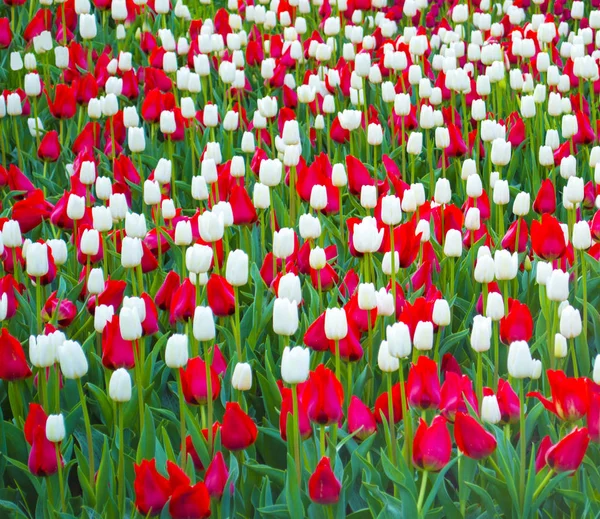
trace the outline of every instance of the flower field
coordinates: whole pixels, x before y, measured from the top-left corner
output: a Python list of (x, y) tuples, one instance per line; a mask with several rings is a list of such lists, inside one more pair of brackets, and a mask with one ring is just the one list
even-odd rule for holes
[(355, 518), (599, 517), (600, 512), (600, 72), (600, 0), (466, 0), (200, 0), (2, 0), (0, 12), (0, 517), (15, 518)]

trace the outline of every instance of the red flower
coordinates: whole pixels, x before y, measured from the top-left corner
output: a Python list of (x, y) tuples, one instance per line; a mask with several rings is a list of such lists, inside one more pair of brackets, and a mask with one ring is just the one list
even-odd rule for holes
[(18, 300), (16, 296), (17, 292), (21, 293), (24, 288), (18, 284), (11, 274), (8, 274), (0, 279), (0, 297), (5, 293), (7, 297), (7, 311), (6, 318), (9, 319), (13, 317), (16, 313), (18, 308)]
[(572, 432), (567, 435), (556, 444), (548, 449), (545, 458), (548, 465), (557, 472), (576, 471), (582, 462), (586, 452), (590, 440), (587, 428), (583, 428), (575, 427)]
[(10, 334), (6, 328), (2, 328), (0, 336), (0, 379), (8, 381), (14, 381), (27, 378), (33, 374), (27, 363), (24, 352), (18, 340)]
[[(282, 398), (279, 425), (281, 438), (285, 441), (287, 441), (287, 425), (288, 415), (293, 415), (293, 406), (292, 393), (291, 389), (281, 386), (280, 389)], [(307, 384), (303, 383), (298, 385), (298, 398), (299, 424), (300, 434), (303, 439), (310, 437), (312, 433), (312, 427), (307, 412), (306, 400), (303, 395)]]
[(504, 344), (510, 344), (516, 341), (529, 341), (533, 334), (533, 320), (528, 306), (514, 299), (509, 299), (508, 305), (509, 309), (508, 315), (502, 318), (500, 322), (500, 338)]
[(377, 431), (377, 426), (375, 417), (369, 408), (356, 396), (352, 396), (350, 404), (348, 408), (348, 429), (349, 433), (354, 434), (357, 439), (364, 440)]
[(476, 459), (482, 459), (487, 457), (493, 453), (497, 446), (497, 442), (494, 436), (483, 428), (483, 426), (471, 416), (465, 413), (457, 413), (455, 419), (454, 435), (457, 446), (462, 453), (471, 458)]
[(54, 316), (57, 318), (58, 325), (61, 327), (67, 327), (72, 323), (75, 318), (77, 313), (77, 309), (74, 303), (67, 299), (58, 299), (56, 290), (50, 296), (44, 305), (42, 312), (42, 317), (45, 322), (50, 322)]
[(10, 26), (10, 22), (8, 18), (4, 17), (5, 18), (0, 18), (0, 48), (4, 49), (9, 47), (12, 41), (12, 32)]
[(501, 419), (503, 423), (516, 423), (520, 417), (520, 400), (517, 394), (512, 387), (509, 382), (499, 378), (498, 385), (498, 389), (496, 394), (501, 414)]
[(548, 451), (553, 445), (550, 436), (545, 436), (540, 443), (538, 450), (536, 455), (535, 466), (536, 473), (542, 470), (546, 465), (546, 455)]
[(441, 393), (440, 384), (437, 371), (437, 363), (425, 356), (420, 356), (416, 364), (412, 365), (409, 371), (407, 393), (408, 391), (408, 401), (411, 406), (423, 409), (438, 408), (441, 400)]
[(51, 100), (48, 94), (47, 95), (48, 106), (53, 117), (60, 119), (70, 119), (75, 115), (77, 107), (76, 102), (75, 92), (73, 87), (70, 87), (63, 83), (59, 83), (55, 86), (54, 93), (54, 101)]
[(168, 310), (172, 300), (173, 300), (174, 294), (180, 285), (180, 277), (178, 273), (171, 269), (167, 275), (163, 283), (155, 295), (154, 300), (156, 306), (162, 310)]
[(38, 189), (29, 192), (27, 198), (15, 202), (12, 209), (12, 218), (20, 223), (21, 233), (26, 233), (38, 227), (45, 219), (49, 218), (54, 207), (45, 198), (42, 190)]
[(23, 191), (29, 194), (35, 191), (37, 189), (27, 175), (22, 172), (15, 164), (11, 164), (8, 169), (7, 175), (7, 180), (10, 190), (19, 191)]
[(210, 496), (204, 483), (200, 482), (192, 486), (188, 485), (184, 486), (179, 486), (172, 494), (169, 504), (169, 513), (173, 519), (200, 519), (210, 517), (211, 513), (210, 506)]
[[(206, 404), (208, 397), (208, 393), (206, 367), (205, 361), (198, 357), (190, 359), (185, 369), (180, 368), (180, 372), (183, 392), (186, 400), (189, 404)], [(212, 396), (213, 401), (218, 398), (220, 391), (220, 380), (212, 365), (210, 369)]]
[(535, 254), (546, 261), (552, 261), (562, 256), (566, 249), (566, 245), (563, 231), (558, 220), (554, 217), (548, 214), (543, 214), (541, 223), (536, 220), (532, 221), (531, 226), (531, 231), (532, 247)]
[(309, 479), (308, 486), (310, 499), (317, 504), (326, 505), (336, 504), (339, 500), (341, 489), (341, 484), (331, 469), (330, 461), (328, 457), (323, 457), (319, 462), (314, 472)]
[(550, 214), (554, 213), (556, 206), (556, 195), (554, 185), (551, 179), (545, 179), (541, 184), (539, 188), (538, 193), (533, 204), (533, 210), (539, 214), (549, 213)]
[(217, 452), (206, 471), (204, 482), (211, 497), (219, 500), (222, 496), (229, 476), (229, 472), (222, 453), (221, 452)]
[(133, 368), (135, 364), (133, 348), (132, 342), (124, 340), (121, 335), (119, 321), (119, 315), (113, 315), (111, 321), (107, 322), (102, 334), (102, 362), (103, 366), (109, 369), (115, 370), (121, 367), (128, 369)]
[(454, 420), (456, 412), (469, 412), (465, 401), (465, 399), (474, 410), (478, 410), (477, 396), (473, 390), (473, 385), (471, 379), (466, 375), (460, 376), (452, 372), (447, 372), (444, 383), (441, 388), (441, 397), (440, 408), (444, 416), (450, 420)]
[(592, 392), (590, 390), (590, 400), (587, 417), (587, 425), (589, 433), (590, 439), (596, 443), (600, 443), (600, 393)]
[(252, 224), (256, 222), (258, 218), (255, 208), (245, 188), (236, 184), (234, 184), (230, 191), (229, 202), (231, 204), (233, 216), (234, 224), (237, 225)]
[(339, 422), (343, 414), (342, 408), (344, 397), (344, 393), (343, 388), (333, 372), (322, 364), (319, 364), (315, 371), (311, 372), (303, 396), (306, 401), (308, 415), (311, 421), (315, 422), (321, 425), (328, 425)]
[(156, 459), (150, 460), (142, 460), (140, 464), (134, 464), (135, 480), (134, 478), (135, 505), (137, 509), (143, 516), (152, 515), (158, 515), (163, 509), (169, 498), (170, 491), (169, 480), (160, 474), (156, 468)]
[(29, 404), (29, 412), (25, 421), (23, 429), (26, 441), (31, 445), (33, 444), (35, 430), (39, 427), (45, 427), (47, 416), (41, 405), (33, 402)]
[[(384, 392), (377, 397), (374, 408), (374, 415), (377, 422), (381, 424), (384, 419), (389, 423), (388, 392)], [(403, 419), (401, 400), (402, 397), (401, 392), (401, 387), (399, 383), (392, 386), (392, 402), (394, 418), (394, 424)], [(406, 383), (404, 389), (406, 392)]]
[(207, 296), (209, 305), (216, 316), (221, 317), (232, 315), (235, 310), (235, 297), (233, 288), (224, 277), (212, 273), (207, 284)]
[(43, 424), (36, 427), (33, 432), (33, 436), (32, 445), (28, 460), (28, 467), (31, 473), (36, 476), (41, 477), (49, 476), (57, 472), (58, 466), (55, 445), (47, 439), (45, 429), (45, 419)]
[(442, 469), (449, 461), (451, 456), (452, 444), (450, 434), (447, 427), (446, 420), (443, 416), (438, 415), (432, 421), (430, 427), (421, 417), (419, 426), (416, 431), (413, 442), (413, 462), (418, 468), (429, 471), (436, 472)]
[(221, 440), (224, 447), (231, 451), (236, 451), (243, 450), (252, 445), (256, 440), (258, 431), (255, 423), (241, 408), (237, 402), (227, 402), (221, 428)]
[(502, 248), (507, 249), (512, 252), (517, 252), (517, 227), (519, 232), (518, 241), (518, 252), (523, 252), (527, 249), (528, 235), (528, 229), (526, 221), (519, 217), (516, 221), (511, 224), (501, 242)]
[(170, 301), (170, 319), (171, 325), (177, 321), (184, 321), (193, 318), (196, 305), (196, 300), (195, 287), (187, 277), (174, 293)]
[[(120, 280), (113, 280), (109, 278), (105, 282), (104, 290), (97, 296), (98, 301), (98, 305), (113, 306), (113, 309), (118, 309), (122, 303), (124, 295), (127, 285), (126, 281)], [(95, 302), (96, 296), (92, 296), (88, 302), (88, 310), (91, 314), (95, 312), (96, 300)]]
[(582, 378), (567, 377), (563, 371), (553, 370), (548, 370), (547, 374), (552, 396), (552, 400), (550, 401), (538, 392), (529, 392), (526, 397), (531, 397), (538, 398), (545, 408), (551, 412), (557, 415), (560, 419), (568, 421), (576, 421), (587, 414), (589, 406), (589, 379), (581, 377)]
[(55, 162), (60, 157), (61, 149), (58, 137), (58, 133), (54, 130), (53, 130), (46, 133), (42, 139), (40, 143), (39, 147), (37, 151), (38, 158), (44, 161)]

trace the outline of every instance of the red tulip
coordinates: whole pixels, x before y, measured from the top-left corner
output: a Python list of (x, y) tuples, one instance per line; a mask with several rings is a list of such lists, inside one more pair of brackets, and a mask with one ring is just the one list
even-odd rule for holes
[(58, 137), (58, 133), (54, 130), (53, 130), (46, 133), (42, 139), (40, 143), (39, 147), (37, 151), (38, 158), (44, 161), (55, 162), (60, 157), (61, 149)]
[(229, 472), (222, 453), (221, 452), (217, 452), (206, 471), (204, 482), (211, 498), (214, 498), (220, 500), (223, 494), (229, 476)]
[(558, 220), (554, 217), (548, 214), (543, 214), (541, 223), (536, 220), (532, 221), (531, 226), (531, 231), (532, 247), (535, 254), (546, 261), (551, 261), (556, 259), (563, 255), (567, 246), (565, 240), (563, 231)]
[(31, 473), (36, 476), (41, 477), (49, 476), (57, 472), (58, 466), (55, 445), (47, 439), (45, 428), (45, 419), (43, 424), (36, 427), (33, 432), (33, 439), (28, 460), (28, 467)]
[[(312, 434), (312, 429), (307, 410), (306, 400), (304, 397), (304, 391), (307, 385), (305, 382), (297, 385), (298, 395), (298, 403), (299, 425), (300, 434), (303, 439), (309, 438)], [(280, 389), (282, 398), (279, 422), (280, 434), (283, 440), (287, 442), (287, 427), (288, 415), (293, 415), (293, 406), (292, 393), (291, 389), (284, 387), (281, 384)]]
[(28, 195), (37, 189), (27, 175), (22, 172), (15, 164), (11, 164), (8, 169), (7, 176), (7, 180), (8, 186), (10, 190), (19, 191), (25, 191)]
[(11, 274), (8, 274), (1, 278), (0, 279), (0, 297), (6, 293), (7, 299), (7, 310), (6, 319), (10, 319), (16, 314), (19, 304), (16, 296), (17, 292), (20, 293), (24, 290), (24, 285), (19, 285)]
[(141, 299), (144, 301), (146, 314), (144, 321), (142, 322), (143, 334), (144, 336), (148, 336), (157, 333), (159, 329), (158, 320), (158, 312), (154, 300), (145, 292), (141, 295)]
[(44, 220), (49, 218), (54, 208), (45, 198), (42, 190), (37, 189), (29, 192), (27, 198), (15, 202), (12, 208), (12, 219), (16, 220), (19, 222), (22, 233), (26, 233), (38, 227)]
[(369, 408), (356, 396), (352, 396), (350, 404), (348, 408), (348, 432), (351, 434), (355, 434), (355, 437), (360, 440), (364, 440), (376, 432), (377, 428), (375, 417)]
[[(496, 394), (501, 414), (501, 419), (502, 423), (515, 423), (519, 421), (520, 415), (520, 399), (510, 384), (510, 383), (502, 379), (499, 379), (498, 384), (498, 389)], [(484, 395), (494, 394), (491, 390), (488, 391), (484, 389)]]
[(160, 474), (156, 468), (156, 459), (150, 460), (142, 460), (140, 464), (134, 464), (135, 480), (134, 478), (135, 505), (140, 514), (145, 516), (150, 515), (158, 515), (163, 509), (169, 498), (170, 491), (169, 480)]
[(594, 392), (590, 392), (590, 402), (588, 410), (587, 419), (587, 424), (589, 435), (592, 441), (596, 443), (600, 443), (600, 393)]
[(483, 428), (483, 426), (471, 416), (465, 413), (457, 413), (455, 419), (454, 435), (457, 446), (462, 453), (471, 458), (476, 459), (482, 459), (487, 457), (493, 453), (497, 446), (497, 442), (494, 436)]
[(413, 442), (413, 463), (419, 468), (428, 471), (436, 472), (442, 469), (450, 460), (452, 448), (452, 441), (447, 427), (446, 420), (443, 416), (438, 415), (433, 420), (430, 427), (421, 417), (419, 426), (416, 431)]
[(102, 334), (102, 362), (103, 366), (111, 370), (115, 370), (121, 367), (131, 370), (135, 365), (135, 360), (132, 342), (124, 340), (121, 335), (119, 321), (119, 315), (113, 315), (111, 321), (107, 322)]
[(163, 310), (168, 310), (173, 299), (174, 294), (180, 285), (180, 278), (178, 273), (171, 269), (167, 275), (163, 283), (157, 292), (154, 298), (157, 307)]
[(221, 440), (224, 447), (231, 451), (236, 451), (243, 450), (252, 445), (256, 440), (258, 431), (255, 422), (241, 408), (237, 402), (227, 402), (221, 428)]
[(538, 450), (536, 455), (535, 466), (536, 473), (542, 470), (546, 465), (546, 455), (548, 451), (553, 445), (550, 436), (545, 436), (540, 443)]
[(311, 421), (315, 422), (321, 425), (328, 425), (339, 422), (343, 414), (342, 406), (344, 399), (344, 391), (342, 386), (333, 372), (320, 363), (315, 370), (311, 372), (303, 396), (306, 401), (308, 415)]
[(55, 316), (60, 327), (68, 327), (74, 320), (77, 314), (77, 309), (75, 304), (71, 301), (67, 299), (58, 299), (56, 290), (50, 296), (44, 304), (41, 315), (45, 322), (50, 322)]
[[(183, 393), (186, 400), (189, 404), (198, 404), (202, 405), (206, 403), (208, 398), (208, 392), (206, 372), (206, 363), (199, 357), (190, 359), (185, 369), (181, 368), (180, 371)], [(213, 401), (218, 398), (220, 391), (220, 380), (212, 365), (210, 369), (212, 396)]]
[(533, 328), (534, 324), (529, 307), (525, 304), (521, 303), (517, 300), (509, 298), (508, 305), (509, 311), (507, 315), (500, 320), (500, 338), (504, 344), (510, 344), (516, 341), (529, 341), (533, 334)]
[(207, 296), (209, 305), (216, 316), (221, 317), (232, 315), (235, 310), (235, 297), (233, 288), (224, 277), (212, 273), (207, 284)]
[(517, 252), (517, 227), (519, 232), (518, 241), (518, 253), (524, 252), (527, 248), (528, 236), (529, 235), (526, 221), (519, 217), (516, 221), (511, 224), (501, 242), (502, 248), (507, 249), (512, 252)]
[(231, 190), (229, 200), (232, 207), (233, 216), (235, 225), (253, 224), (257, 221), (258, 217), (253, 204), (245, 188), (238, 185), (234, 185)]
[(409, 371), (407, 393), (408, 391), (408, 401), (411, 406), (423, 409), (438, 408), (441, 400), (441, 392), (437, 364), (436, 362), (424, 356), (420, 356), (416, 364), (412, 365)]
[(35, 430), (39, 427), (45, 428), (47, 417), (47, 415), (40, 404), (34, 403), (33, 402), (29, 404), (29, 412), (25, 421), (23, 429), (26, 441), (31, 445), (33, 444)]
[(187, 277), (174, 293), (170, 301), (170, 319), (171, 325), (177, 321), (184, 321), (193, 318), (196, 305), (196, 289), (189, 279)]
[(0, 19), (0, 48), (5, 49), (9, 47), (12, 41), (12, 32), (10, 26), (10, 22), (9, 18), (4, 17)]
[(205, 484), (202, 481), (193, 485), (180, 486), (172, 493), (169, 505), (169, 513), (173, 519), (200, 519), (210, 517), (211, 513), (210, 506), (210, 496)]
[(554, 185), (551, 179), (545, 179), (541, 184), (539, 188), (538, 193), (533, 204), (533, 210), (539, 214), (547, 213), (552, 214), (556, 209), (556, 195)]
[(118, 309), (122, 303), (127, 285), (127, 282), (122, 280), (113, 280), (109, 278), (105, 282), (104, 290), (97, 296), (91, 296), (88, 302), (88, 311), (93, 314), (95, 312), (96, 300), (97, 297), (97, 305), (113, 306), (113, 309)]
[(24, 352), (18, 340), (10, 334), (6, 328), (2, 328), (0, 336), (0, 379), (8, 381), (14, 381), (24, 379), (29, 377), (33, 374), (27, 363)]
[[(389, 423), (390, 418), (389, 415), (388, 392), (384, 392), (378, 396), (375, 402), (374, 411), (374, 415), (377, 423), (382, 423), (383, 419)], [(401, 399), (402, 397), (401, 390), (401, 385), (398, 383), (392, 386), (392, 402), (394, 418), (394, 424), (403, 419)], [(406, 383), (404, 389), (406, 392)]]
[(323, 457), (319, 462), (314, 472), (309, 479), (308, 488), (310, 499), (317, 504), (326, 505), (336, 504), (339, 500), (341, 489), (341, 484), (331, 469), (330, 461), (328, 457)]
[(452, 421), (457, 412), (469, 412), (465, 401), (465, 399), (474, 410), (478, 410), (478, 404), (471, 379), (466, 375), (460, 376), (452, 372), (447, 372), (444, 383), (441, 388), (441, 397), (440, 408), (445, 418)]
[(590, 440), (587, 428), (583, 428), (575, 427), (572, 432), (567, 435), (556, 444), (548, 449), (545, 459), (548, 465), (557, 472), (576, 471), (582, 462), (586, 452)]
[(54, 100), (50, 99), (49, 95), (47, 95), (48, 106), (53, 117), (60, 119), (70, 119), (75, 115), (77, 107), (75, 93), (73, 87), (70, 87), (63, 83), (59, 83), (55, 86), (54, 93)]
[(547, 374), (553, 400), (549, 400), (538, 392), (529, 392), (526, 397), (538, 398), (545, 408), (556, 415), (561, 419), (567, 421), (576, 421), (587, 414), (589, 406), (589, 379), (583, 377), (579, 378), (567, 377), (563, 371), (553, 370), (548, 370)]

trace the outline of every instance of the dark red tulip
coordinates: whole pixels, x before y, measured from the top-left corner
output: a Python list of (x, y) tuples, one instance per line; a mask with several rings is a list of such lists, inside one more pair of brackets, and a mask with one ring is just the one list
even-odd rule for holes
[(20, 223), (21, 233), (26, 233), (38, 227), (44, 220), (49, 218), (54, 208), (45, 198), (42, 189), (37, 189), (28, 193), (27, 198), (15, 202), (12, 208), (12, 218)]
[(562, 256), (566, 248), (566, 244), (563, 231), (558, 220), (554, 217), (548, 214), (543, 214), (541, 222), (533, 220), (531, 224), (531, 231), (532, 247), (535, 254), (546, 261), (552, 261)]
[(212, 310), (215, 316), (222, 317), (232, 315), (235, 310), (235, 297), (233, 288), (223, 276), (212, 274), (209, 279), (207, 285), (207, 293), (208, 303)]
[(40, 404), (34, 403), (33, 402), (29, 404), (29, 411), (23, 429), (26, 441), (31, 445), (33, 444), (35, 430), (39, 427), (43, 427), (45, 431), (45, 426), (47, 418), (47, 415)]
[(51, 162), (55, 162), (60, 157), (61, 149), (58, 137), (58, 133), (54, 130), (53, 130), (46, 133), (42, 139), (40, 143), (39, 147), (37, 151), (38, 158), (44, 161)]
[(154, 298), (157, 307), (163, 310), (168, 310), (171, 304), (174, 294), (180, 285), (180, 277), (178, 273), (171, 269), (167, 275), (163, 283), (157, 292)]
[(427, 471), (436, 472), (442, 469), (450, 460), (452, 448), (452, 441), (447, 427), (446, 420), (443, 416), (438, 415), (432, 421), (430, 426), (421, 418), (413, 440), (413, 463), (419, 468)]
[(8, 167), (7, 176), (7, 180), (8, 186), (10, 190), (19, 191), (24, 191), (28, 195), (36, 191), (36, 187), (25, 173), (20, 170), (16, 165), (12, 164)]
[(77, 109), (75, 93), (74, 89), (62, 83), (58, 83), (54, 89), (54, 100), (50, 99), (49, 95), (47, 95), (48, 106), (53, 117), (57, 119), (71, 119), (75, 114)]
[(198, 519), (207, 518), (211, 516), (210, 501), (210, 496), (205, 484), (202, 481), (192, 486), (188, 485), (179, 486), (172, 494), (169, 504), (169, 513), (173, 519)]
[(65, 328), (71, 324), (77, 315), (77, 309), (75, 304), (71, 301), (67, 299), (58, 299), (56, 291), (52, 293), (43, 306), (41, 315), (44, 321), (49, 323), (54, 317), (58, 325)]
[(319, 462), (314, 472), (309, 479), (308, 486), (309, 496), (312, 501), (321, 505), (331, 505), (337, 503), (339, 500), (341, 489), (341, 484), (331, 469), (330, 461), (328, 457), (323, 457)]
[[(206, 404), (208, 397), (208, 392), (206, 370), (206, 363), (199, 357), (190, 359), (185, 369), (181, 368), (180, 371), (183, 393), (187, 402), (191, 404)], [(216, 400), (220, 392), (220, 379), (211, 365), (210, 372), (211, 377), (212, 401)]]
[(193, 318), (196, 305), (196, 288), (187, 277), (172, 296), (170, 303), (170, 322), (172, 324), (178, 321), (184, 321)]
[(0, 48), (4, 49), (9, 47), (12, 41), (12, 32), (10, 26), (10, 22), (9, 18), (4, 17), (0, 19)]
[(229, 476), (229, 472), (222, 453), (221, 452), (217, 452), (206, 471), (204, 482), (211, 498), (219, 500), (222, 496)]
[(533, 204), (533, 208), (536, 213), (541, 214), (547, 213), (552, 214), (556, 209), (556, 196), (554, 184), (551, 179), (545, 179), (541, 184), (537, 195)]
[(556, 444), (549, 448), (546, 454), (546, 463), (553, 469), (558, 472), (576, 471), (582, 462), (586, 452), (590, 439), (588, 435), (588, 431), (586, 427), (575, 427), (572, 432), (567, 435)]
[(374, 416), (370, 409), (356, 396), (352, 396), (348, 410), (348, 432), (355, 435), (356, 438), (360, 440), (364, 440), (377, 431), (377, 424)]
[(159, 329), (158, 318), (158, 312), (153, 299), (145, 292), (141, 295), (141, 299), (144, 301), (146, 314), (144, 321), (142, 322), (143, 334), (144, 336), (148, 336), (157, 333)]
[(516, 341), (529, 341), (533, 334), (533, 329), (534, 323), (528, 306), (514, 299), (509, 298), (508, 305), (509, 311), (507, 315), (500, 320), (500, 338), (504, 344), (510, 344)]
[(485, 430), (481, 424), (471, 416), (465, 413), (457, 413), (455, 418), (454, 435), (457, 446), (462, 453), (471, 458), (476, 459), (482, 459), (487, 457), (493, 453), (498, 443), (492, 434)]
[(416, 364), (412, 365), (409, 371), (408, 380), (408, 401), (411, 406), (423, 409), (438, 408), (441, 401), (441, 391), (438, 373), (437, 363), (425, 356), (420, 356)]
[(589, 406), (589, 379), (583, 377), (579, 378), (567, 377), (563, 371), (553, 370), (548, 370), (547, 374), (553, 400), (549, 400), (538, 392), (529, 392), (527, 396), (539, 399), (545, 408), (556, 415), (561, 419), (567, 421), (577, 421), (587, 414)]
[(124, 340), (121, 335), (119, 321), (119, 315), (113, 315), (111, 321), (107, 322), (102, 334), (102, 365), (108, 369), (115, 370), (122, 367), (128, 369), (135, 367), (135, 360), (132, 342)]
[(30, 377), (32, 373), (26, 360), (24, 352), (18, 340), (10, 334), (6, 328), (2, 328), (0, 335), (0, 379), (7, 381), (14, 381), (24, 379)]
[(456, 412), (469, 412), (465, 401), (468, 402), (472, 409), (478, 410), (478, 406), (477, 397), (473, 389), (473, 384), (470, 378), (466, 375), (460, 376), (452, 372), (447, 372), (444, 383), (441, 388), (441, 396), (440, 409), (445, 417), (449, 420), (454, 420)]
[(142, 460), (140, 464), (134, 464), (134, 470), (135, 476), (134, 481), (135, 501), (135, 505), (138, 510), (143, 516), (160, 514), (170, 496), (170, 491), (169, 480), (160, 474), (156, 468), (156, 459), (150, 460)]
[[(374, 411), (374, 416), (378, 424), (385, 420), (389, 423), (390, 418), (389, 415), (388, 392), (384, 392), (378, 396), (375, 402)], [(401, 397), (402, 399), (401, 385), (398, 383), (392, 386), (392, 403), (394, 418), (394, 424), (403, 419), (402, 408), (402, 404)], [(405, 385), (405, 392), (406, 390), (406, 383)]]
[(306, 401), (308, 415), (311, 421), (315, 422), (321, 425), (328, 425), (339, 422), (343, 414), (344, 389), (333, 372), (320, 363), (315, 370), (311, 372), (303, 396)]
[(512, 252), (517, 252), (517, 227), (519, 232), (518, 241), (518, 253), (524, 252), (527, 248), (527, 244), (529, 235), (526, 220), (519, 218), (511, 224), (501, 242), (502, 248), (507, 249)]
[(225, 411), (221, 427), (221, 440), (224, 447), (231, 451), (236, 451), (243, 450), (252, 445), (256, 440), (258, 431), (255, 422), (241, 408), (237, 402), (227, 402)]
[(232, 207), (233, 217), (235, 225), (246, 225), (255, 223), (258, 219), (255, 207), (245, 188), (238, 185), (233, 185), (230, 192), (229, 201)]

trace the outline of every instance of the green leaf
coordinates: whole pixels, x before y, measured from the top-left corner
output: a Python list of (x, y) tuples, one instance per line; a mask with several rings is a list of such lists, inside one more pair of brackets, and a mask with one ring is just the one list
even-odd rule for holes
[(145, 405), (145, 410), (144, 425), (138, 445), (136, 455), (136, 463), (140, 463), (144, 459), (152, 460), (155, 456), (155, 446), (156, 432), (152, 413), (149, 406)]
[(296, 472), (294, 460), (288, 453), (287, 455), (287, 474), (285, 490), (286, 504), (289, 510), (289, 516), (293, 519), (303, 519), (304, 515), (304, 508), (302, 503), (300, 486), (296, 476)]
[(444, 480), (446, 474), (458, 459), (458, 456), (449, 462), (437, 475), (436, 481), (433, 486), (429, 492), (428, 496), (423, 506), (422, 511), (423, 516), (426, 516), (428, 511), (433, 504), (441, 485), (443, 484)]

